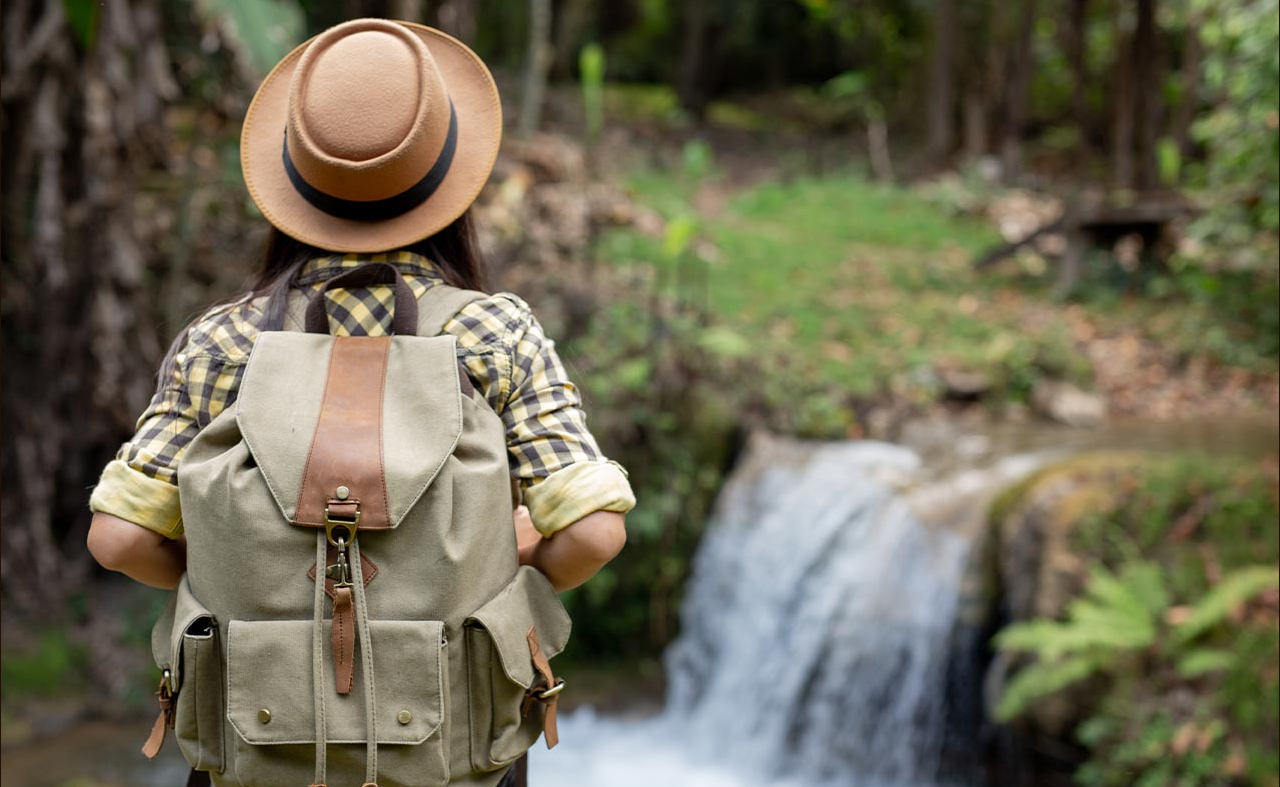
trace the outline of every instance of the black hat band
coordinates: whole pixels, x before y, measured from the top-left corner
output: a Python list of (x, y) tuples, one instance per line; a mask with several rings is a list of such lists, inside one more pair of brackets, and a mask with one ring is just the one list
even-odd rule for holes
[(295, 190), (309, 203), (321, 211), (338, 218), (368, 222), (390, 219), (401, 215), (422, 204), (436, 191), (448, 172), (456, 149), (457, 135), (457, 120), (455, 108), (450, 100), (450, 122), (444, 144), (435, 162), (422, 179), (405, 190), (389, 197), (372, 201), (350, 200), (323, 192), (306, 181), (294, 165), (289, 154), (286, 132), (283, 148), (283, 161), (285, 170)]

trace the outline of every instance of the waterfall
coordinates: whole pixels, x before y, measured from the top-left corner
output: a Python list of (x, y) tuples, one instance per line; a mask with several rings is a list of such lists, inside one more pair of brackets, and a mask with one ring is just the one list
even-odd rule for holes
[[(639, 721), (602, 718), (584, 709), (562, 721), (563, 750), (531, 756), (534, 783), (562, 785), (680, 785), (752, 787), (767, 785), (934, 786), (972, 783), (973, 777), (947, 761), (948, 681), (955, 682), (955, 623), (967, 559), (992, 491), (1029, 470), (1036, 459), (1016, 456), (983, 469), (932, 478), (916, 452), (880, 442), (806, 443), (757, 437), (722, 492), (695, 561), (682, 610), (682, 632), (665, 656), (669, 687), (664, 710), (656, 717)], [(960, 676), (974, 686), (979, 675)]]

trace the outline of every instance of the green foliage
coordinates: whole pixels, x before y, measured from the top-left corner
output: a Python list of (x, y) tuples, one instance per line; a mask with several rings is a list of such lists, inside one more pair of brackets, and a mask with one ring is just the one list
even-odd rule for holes
[(201, 0), (197, 5), (203, 15), (220, 21), (224, 29), (239, 46), (250, 67), (259, 74), (265, 75), (278, 61), (303, 39), (304, 16), (298, 3), (287, 0)]
[(1203, 159), (1184, 169), (1205, 211), (1187, 227), (1188, 240), (1181, 245), (1174, 260), (1172, 285), (1217, 314), (1236, 316), (1242, 325), (1257, 327), (1249, 333), (1218, 331), (1211, 339), (1221, 354), (1239, 357), (1241, 353), (1272, 361), (1280, 351), (1280, 302), (1277, 285), (1280, 245), (1280, 44), (1280, 5), (1274, 0), (1193, 0), (1192, 11), (1205, 52), (1202, 63), (1203, 88), (1210, 102), (1193, 123), (1192, 134), (1205, 151)]
[(604, 98), (603, 88), (605, 76), (605, 56), (603, 48), (594, 42), (582, 48), (579, 58), (579, 69), (587, 137), (591, 141), (598, 137), (603, 127), (604, 117)]
[(1144, 561), (1125, 565), (1118, 577), (1099, 567), (1093, 571), (1083, 597), (1072, 602), (1064, 623), (1040, 620), (1009, 625), (994, 639), (999, 650), (1032, 653), (1040, 660), (1018, 674), (1005, 691), (995, 713), (1004, 722), (1024, 712), (1032, 702), (1116, 666), (1129, 654), (1159, 645), (1162, 658), (1177, 664), (1180, 675), (1192, 677), (1234, 666), (1234, 655), (1227, 651), (1211, 649), (1188, 649), (1193, 642), (1262, 591), (1276, 587), (1280, 579), (1277, 567), (1248, 567), (1232, 573), (1191, 607), (1189, 618), (1169, 627), (1161, 623), (1171, 613), (1159, 566)]
[(1246, 601), (1262, 591), (1276, 587), (1278, 580), (1276, 567), (1259, 566), (1238, 570), (1225, 577), (1192, 607), (1190, 617), (1173, 628), (1174, 637), (1183, 644), (1191, 641), (1213, 627), (1223, 622), (1232, 611), (1237, 609)]
[(82, 689), (87, 655), (82, 647), (71, 642), (65, 628), (51, 628), (41, 633), (29, 647), (17, 649), (7, 647), (0, 662), (0, 677), (8, 699), (27, 696), (48, 697)]
[(698, 212), (698, 196), (725, 189), (708, 146), (696, 140), (684, 145), (678, 167), (635, 173), (630, 182), (633, 195), (668, 220), (660, 239), (631, 229), (609, 230), (599, 238), (596, 255), (625, 269), (649, 268), (681, 297), (707, 309), (713, 323), (750, 339), (762, 373), (751, 384), (754, 410), (764, 410), (775, 427), (812, 436), (842, 436), (857, 426), (855, 400), (865, 401), (888, 392), (924, 405), (944, 394), (933, 369), (942, 363), (974, 369), (991, 378), (994, 400), (1027, 398), (1038, 379), (1048, 376), (1088, 385), (1092, 370), (1057, 313), (1026, 327), (1018, 293), (1009, 291), (1003, 280), (976, 274), (968, 263), (974, 253), (996, 242), (990, 227), (970, 217), (945, 210), (925, 191), (876, 184), (842, 173), (767, 181), (735, 193), (717, 213)]
[(99, 21), (99, 3), (92, 0), (62, 0), (63, 7), (72, 30), (79, 46), (82, 51), (87, 51), (91, 49), (96, 38)]
[(1111, 480), (1119, 495), (1073, 524), (1073, 549), (1096, 559), (1079, 597), (1069, 602), (1061, 620), (1040, 619), (1010, 624), (995, 638), (997, 648), (1023, 661), (1003, 690), (994, 713), (1003, 721), (1034, 712), (1047, 697), (1068, 697), (1081, 721), (1075, 733), (1091, 756), (1076, 774), (1079, 783), (1095, 785), (1264, 783), (1275, 776), (1278, 684), (1275, 666), (1280, 647), (1274, 598), (1280, 584), (1275, 523), (1278, 513), (1274, 475), (1234, 462), (1207, 463), (1197, 456), (1137, 463)]
[[(1195, 0), (1200, 36), (1207, 52), (1203, 60), (1203, 77), (1207, 93), (1214, 98), (1212, 109), (1195, 121), (1194, 134), (1209, 150), (1202, 176), (1203, 185), (1220, 194), (1206, 220), (1223, 242), (1236, 240), (1236, 233), (1280, 230), (1280, 139), (1276, 138), (1280, 120), (1277, 115), (1280, 104), (1280, 5), (1274, 0)], [(1236, 221), (1243, 224), (1238, 228), (1229, 226)], [(1274, 253), (1267, 260), (1275, 264)]]

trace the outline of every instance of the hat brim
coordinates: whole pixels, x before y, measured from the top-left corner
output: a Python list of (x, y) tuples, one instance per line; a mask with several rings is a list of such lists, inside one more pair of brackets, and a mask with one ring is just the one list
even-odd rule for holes
[(245, 183), (255, 204), (271, 224), (293, 238), (318, 248), (341, 252), (381, 252), (403, 247), (432, 235), (458, 218), (475, 200), (492, 171), (500, 145), (502, 129), (502, 111), (497, 88), (487, 67), (471, 49), (451, 36), (427, 26), (408, 22), (398, 22), (419, 36), (436, 62), (456, 111), (458, 128), (456, 151), (448, 171), (436, 190), (423, 203), (396, 217), (375, 221), (360, 221), (335, 217), (313, 206), (293, 186), (283, 164), (282, 146), (289, 109), (289, 94), (292, 75), (310, 39), (293, 50), (267, 75), (249, 106), (241, 133), (241, 163)]

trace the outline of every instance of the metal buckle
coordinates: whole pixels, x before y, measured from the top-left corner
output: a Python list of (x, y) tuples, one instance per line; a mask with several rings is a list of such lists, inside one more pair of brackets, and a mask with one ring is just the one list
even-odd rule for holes
[(330, 505), (325, 505), (324, 518), (326, 538), (331, 545), (340, 546), (334, 535), (334, 530), (340, 528), (346, 531), (345, 541), (349, 544), (355, 540), (361, 515), (359, 503), (355, 502), (356, 508), (354, 516), (350, 519), (333, 517), (330, 510)]
[(536, 694), (536, 698), (543, 701), (549, 700), (563, 691), (566, 684), (564, 678), (557, 679), (556, 684), (545, 690)]

